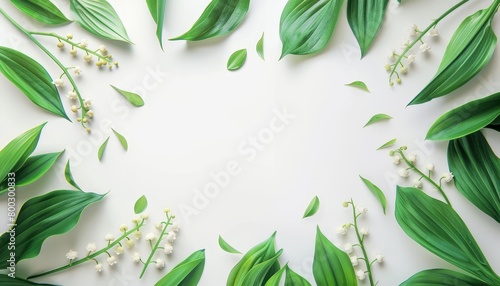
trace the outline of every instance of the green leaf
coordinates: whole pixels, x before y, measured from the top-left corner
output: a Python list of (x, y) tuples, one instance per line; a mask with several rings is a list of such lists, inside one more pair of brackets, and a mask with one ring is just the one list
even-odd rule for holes
[(317, 285), (345, 285), (354, 286), (358, 285), (355, 273), (349, 257), (345, 252), (339, 249), (328, 240), (323, 234), (317, 226), (317, 230), (315, 246), (315, 252), (313, 262), (313, 274)]
[(393, 119), (394, 118), (386, 114), (377, 114), (371, 117), (371, 119), (362, 127), (365, 127), (372, 124), (380, 121)]
[(374, 184), (370, 181), (366, 179), (361, 176), (359, 176), (360, 178), (367, 187), (375, 196), (380, 203), (382, 207), (384, 214), (386, 214), (386, 207), (387, 203), (386, 198), (384, 194), (381, 189)]
[(250, 0), (212, 0), (190, 30), (183, 34), (170, 40), (181, 40), (196, 41), (211, 38), (228, 34), (235, 30), (241, 23), (244, 19), (249, 8)]
[(378, 148), (376, 149), (379, 150), (389, 147), (393, 145), (397, 142), (397, 138), (393, 138), (395, 139), (390, 140), (382, 145)]
[(283, 250), (281, 248), (274, 256), (269, 259), (257, 264), (251, 268), (249, 272), (245, 276), (242, 285), (246, 286), (247, 285), (262, 285), (271, 277), (276, 273), (273, 272), (269, 275), (272, 268), (277, 263), (278, 257), (282, 254)]
[(0, 274), (0, 285), (13, 286), (56, 286), (52, 284), (41, 284), (33, 282), (16, 277), (8, 277), (10, 276), (4, 274)]
[(205, 250), (203, 249), (195, 252), (176, 266), (159, 281), (154, 286), (196, 286), (201, 278), (204, 269), (205, 261)]
[(354, 34), (360, 47), (362, 57), (364, 57), (368, 51), (383, 22), (387, 5), (389, 0), (379, 0), (375, 1), (371, 0), (348, 0), (347, 9), (347, 19), (352, 31)]
[(128, 150), (128, 143), (125, 137), (112, 128), (111, 128), (114, 134), (115, 134), (123, 148), (126, 150)]
[(110, 136), (107, 137), (107, 138), (102, 144), (99, 148), (98, 151), (98, 158), (100, 162), (101, 160), (108, 143)]
[(147, 208), (148, 202), (146, 197), (144, 196), (146, 195), (142, 195), (136, 202), (134, 206), (134, 210), (135, 214), (137, 214), (141, 213)]
[(279, 286), (280, 284), (281, 279), (282, 275), (286, 269), (286, 267), (282, 267), (282, 268), (270, 277), (266, 282), (264, 286)]
[(497, 4), (493, 4), (487, 9), (478, 11), (464, 20), (455, 32), (448, 45), (441, 63), (435, 76), (430, 82), (409, 104), (410, 105), (423, 103), (448, 94), (462, 86), (479, 73), (490, 60), (496, 47), (497, 39), (491, 26), (491, 22), (496, 11)]
[(307, 207), (304, 213), (303, 218), (306, 218), (312, 216), (317, 213), (318, 209), (319, 211), (320, 202), (318, 197), (316, 195), (311, 201)]
[(41, 108), (49, 112), (69, 120), (66, 114), (57, 89), (53, 83), (50, 76), (43, 66), (28, 56), (18, 51), (4, 47), (0, 47), (0, 72), (18, 88), (35, 104)]
[(161, 48), (163, 49), (162, 37), (163, 29), (164, 18), (165, 14), (166, 0), (146, 0), (147, 5), (153, 19), (157, 25), (156, 34)]
[(311, 284), (304, 278), (298, 274), (288, 267), (288, 266), (289, 265), (285, 266), (286, 270), (286, 272), (285, 286), (311, 286)]
[(36, 20), (37, 20), (46, 24), (53, 25), (65, 24), (71, 22), (51, 1), (47, 0), (10, 0), (12, 4), (16, 6), (19, 10)]
[(450, 141), (448, 148), (448, 162), (450, 170), (455, 176), (455, 185), (460, 192), (471, 202), (482, 211), (500, 223), (500, 159), (495, 154), (481, 132), (477, 132), (456, 140)]
[(46, 123), (42, 124), (29, 130), (18, 136), (7, 144), (0, 152), (0, 162), (3, 164), (0, 164), (0, 181), (4, 181), (7, 177), (10, 172), (15, 172), (24, 165), (25, 162), (37, 146), (40, 135), (42, 130)]
[(367, 86), (364, 82), (360, 81), (355, 81), (348, 84), (344, 84), (347, 86), (358, 88), (369, 93), (370, 93), (370, 92)]
[(260, 39), (259, 40), (256, 45), (256, 49), (257, 53), (262, 60), (265, 60), (264, 53), (264, 33), (262, 33), (262, 35)]
[(229, 253), (237, 254), (241, 254), (241, 252), (240, 252), (230, 245), (219, 235), (218, 242), (221, 249)]
[(280, 38), (283, 45), (280, 59), (289, 54), (302, 55), (315, 53), (324, 48), (329, 41), (336, 25), (343, 4), (343, 0), (288, 0), (281, 15), (280, 22)]
[(107, 39), (122, 41), (128, 43), (133, 44), (129, 38), (122, 22), (115, 10), (106, 0), (70, 0), (70, 6), (73, 17), (77, 24), (92, 34)]
[(489, 285), (477, 279), (461, 273), (455, 271), (444, 269), (428, 269), (420, 272), (414, 275), (407, 280), (403, 282), (400, 286), (458, 286), (456, 285), (465, 286), (487, 286)]
[(68, 158), (67, 164), (66, 164), (64, 172), (66, 181), (72, 186), (81, 191), (83, 191), (82, 190), (76, 182), (73, 177), (70, 166), (70, 161)]
[(500, 278), (495, 274), (469, 230), (463, 221), (453, 208), (446, 204), (429, 196), (417, 188), (405, 188), (398, 186), (396, 198), (396, 209), (395, 213), (397, 221), (405, 233), (416, 242), (439, 257), (476, 277), (480, 277), (483, 281), (492, 285), (500, 285)]
[(496, 93), (486, 97), (472, 101), (449, 111), (437, 119), (437, 120), (431, 127), (426, 135), (426, 139), (433, 140), (450, 140), (459, 138), (475, 132), (487, 126), (500, 117), (500, 93)]
[[(9, 231), (15, 231), (16, 242), (15, 249), (15, 257), (16, 263), (22, 260), (36, 257), (39, 253), (43, 243), (48, 237), (65, 233), (74, 228), (78, 222), (82, 212), (90, 204), (100, 201), (105, 196), (97, 194), (78, 191), (58, 190), (44, 195), (29, 199), (21, 208), (15, 222), (15, 226), (0, 236), (0, 245), (8, 245), (11, 235)], [(0, 250), (0, 268), (6, 269), (11, 250), (3, 246)], [(12, 220), (8, 223), (14, 223), (11, 216)]]
[(245, 62), (247, 57), (247, 51), (246, 49), (242, 49), (233, 53), (229, 58), (227, 64), (227, 69), (231, 71), (237, 70), (241, 68)]
[(144, 101), (143, 100), (138, 94), (123, 90), (116, 87), (112, 85), (110, 85), (110, 86), (122, 95), (133, 105), (137, 107), (140, 107), (144, 105)]

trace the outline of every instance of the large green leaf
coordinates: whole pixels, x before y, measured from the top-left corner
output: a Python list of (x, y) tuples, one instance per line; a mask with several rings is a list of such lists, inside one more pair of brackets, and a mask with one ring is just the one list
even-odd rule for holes
[(31, 17), (46, 24), (56, 25), (63, 24), (71, 22), (51, 1), (47, 0), (9, 0), (14, 5), (21, 11)]
[(77, 23), (80, 26), (89, 32), (97, 36), (108, 39), (126, 42), (132, 44), (132, 43), (120, 18), (112, 6), (105, 0), (70, 0), (70, 5), (72, 16)]
[(56, 286), (52, 284), (41, 284), (33, 282), (19, 278), (16, 277), (14, 278), (4, 274), (0, 274), (0, 285), (11, 286)]
[(10, 172), (14, 172), (21, 168), (30, 155), (35, 149), (38, 143), (39, 138), (42, 130), (46, 123), (40, 125), (29, 130), (18, 136), (7, 144), (0, 152), (0, 181), (4, 181), (7, 177)]
[(311, 284), (303, 277), (298, 274), (288, 267), (288, 264), (286, 267), (285, 286), (311, 286)]
[(396, 198), (395, 214), (397, 221), (405, 233), (416, 242), (431, 252), (448, 262), (456, 266), (491, 285), (500, 285), (500, 278), (495, 274), (474, 238), (465, 224), (458, 214), (451, 206), (429, 196), (417, 188), (405, 188), (398, 186)]
[(324, 48), (329, 41), (336, 25), (343, 4), (343, 0), (288, 0), (281, 15), (280, 24), (280, 37), (283, 45), (280, 59), (289, 54), (301, 55), (310, 54), (317, 52)]
[(348, 0), (347, 9), (347, 16), (348, 22), (357, 40), (361, 50), (362, 57), (365, 56), (375, 37), (384, 19), (386, 8), (389, 0), (379, 0), (375, 1), (371, 0)]
[(165, 14), (166, 0), (146, 0), (147, 5), (153, 19), (157, 25), (156, 34), (161, 48), (163, 49), (163, 45), (162, 38), (163, 30), (164, 18)]
[(420, 272), (414, 275), (407, 280), (403, 282), (400, 286), (459, 286), (487, 286), (489, 285), (477, 279), (461, 273), (455, 271), (444, 269), (428, 269)]
[(204, 269), (205, 261), (205, 250), (203, 249), (195, 252), (188, 257), (176, 266), (160, 280), (154, 286), (196, 286), (201, 278)]
[(189, 31), (177, 37), (170, 39), (171, 40), (181, 40), (196, 41), (211, 38), (228, 34), (235, 30), (241, 23), (244, 19), (249, 8), (250, 0), (212, 0), (202, 14)]
[(33, 103), (49, 112), (69, 120), (66, 114), (57, 89), (53, 83), (50, 76), (43, 66), (28, 56), (16, 50), (5, 47), (0, 47), (0, 72), (23, 92)]
[(354, 286), (358, 285), (356, 276), (349, 256), (343, 251), (339, 249), (325, 237), (317, 226), (317, 230), (315, 246), (315, 252), (313, 262), (313, 274), (317, 285), (340, 286), (348, 285), (350, 286)]
[[(32, 198), (22, 205), (15, 222), (9, 221), (16, 224), (10, 229), (0, 236), (0, 244), (5, 246), (9, 244), (11, 233), (15, 233), (15, 259), (16, 263), (22, 260), (36, 257), (39, 253), (43, 243), (48, 237), (68, 232), (76, 226), (83, 211), (88, 205), (99, 201), (105, 196), (93, 193), (87, 193), (80, 191), (58, 190), (44, 195)], [(0, 269), (7, 267), (11, 252), (6, 246), (0, 249)]]
[(454, 180), (457, 188), (465, 197), (477, 207), (500, 223), (500, 160), (495, 154), (484, 137), (481, 132), (477, 132), (456, 140), (450, 141), (448, 148), (448, 158), (449, 168), (455, 176)]
[(463, 21), (454, 34), (448, 45), (437, 73), (427, 86), (408, 104), (410, 105), (423, 103), (450, 93), (465, 84), (482, 70), (490, 60), (496, 47), (497, 39), (491, 26), (491, 22), (496, 11), (496, 4), (484, 10), (480, 10), (467, 18)]
[(435, 123), (430, 128), (426, 136), (426, 139), (435, 140), (450, 140), (459, 138), (475, 132), (487, 126), (500, 117), (500, 93), (496, 93), (489, 96), (465, 104), (449, 111), (437, 119)]

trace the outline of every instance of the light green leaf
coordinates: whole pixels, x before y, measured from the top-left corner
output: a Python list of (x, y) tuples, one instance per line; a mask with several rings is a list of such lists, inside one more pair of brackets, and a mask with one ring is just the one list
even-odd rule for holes
[(448, 148), (448, 162), (450, 170), (454, 175), (455, 186), (468, 200), (485, 213), (500, 223), (500, 159), (495, 154), (481, 132), (477, 132), (459, 139), (450, 141)]
[(110, 137), (108, 136), (107, 138), (102, 144), (99, 148), (98, 151), (98, 158), (100, 162), (101, 160), (108, 143)]
[(480, 10), (467, 18), (463, 21), (454, 34), (448, 45), (441, 63), (435, 76), (425, 88), (409, 103), (409, 105), (420, 104), (448, 94), (462, 86), (480, 72), (490, 60), (496, 47), (497, 39), (491, 26), (491, 22), (496, 12), (497, 4), (495, 3), (487, 9)]
[(33, 282), (16, 277), (14, 278), (4, 274), (0, 274), (0, 285), (13, 286), (55, 286), (57, 285), (49, 284), (41, 284)]
[(437, 119), (437, 120), (431, 127), (426, 135), (426, 139), (433, 140), (450, 140), (459, 138), (475, 132), (487, 126), (500, 117), (500, 93), (495, 93), (487, 97), (472, 101), (449, 111)]
[(46, 24), (53, 25), (65, 24), (71, 22), (51, 1), (47, 0), (9, 0), (14, 5), (21, 11), (32, 18), (37, 20)]
[[(82, 212), (90, 204), (100, 201), (105, 196), (97, 194), (78, 191), (58, 190), (44, 195), (29, 199), (21, 208), (16, 219), (15, 224), (16, 245), (15, 252), (16, 263), (22, 260), (36, 257), (39, 253), (43, 243), (48, 237), (65, 233), (74, 228), (78, 222)], [(0, 250), (0, 268), (6, 269), (11, 250), (3, 246)], [(7, 245), (10, 239), (10, 234), (7, 230), (0, 238), (0, 245)]]
[(281, 279), (282, 275), (286, 269), (286, 267), (283, 267), (272, 276), (267, 280), (264, 286), (279, 286), (280, 284)]
[(393, 138), (395, 139), (390, 140), (382, 145), (378, 148), (376, 149), (379, 150), (389, 147), (393, 145), (397, 142), (397, 138)]
[(42, 130), (46, 123), (42, 124), (29, 130), (18, 136), (7, 144), (0, 152), (0, 162), (3, 164), (0, 164), (0, 181), (4, 181), (7, 177), (10, 172), (15, 172), (24, 165), (25, 162), (31, 154), (35, 149), (38, 143), (39, 138)]
[(49, 112), (69, 120), (66, 114), (59, 95), (58, 91), (53, 83), (50, 76), (43, 66), (28, 56), (18, 51), (4, 47), (0, 47), (0, 71), (36, 105)]
[(311, 286), (311, 284), (304, 278), (295, 272), (291, 269), (290, 269), (288, 265), (284, 267), (286, 268), (286, 272), (285, 286)]
[(241, 254), (241, 252), (240, 252), (233, 247), (228, 243), (219, 235), (218, 242), (221, 249), (229, 253), (237, 254)]
[(67, 164), (66, 164), (64, 172), (66, 181), (72, 186), (81, 191), (83, 191), (82, 190), (76, 182), (73, 177), (71, 170), (70, 164), (70, 160), (68, 158)]
[[(278, 271), (270, 271), (278, 262), (277, 260), (284, 250), (280, 249), (274, 256), (269, 259), (257, 264), (253, 266), (250, 270), (245, 276), (242, 285), (246, 286), (247, 285), (263, 285), (268, 279)], [(278, 269), (279, 272), (279, 266)]]
[(369, 93), (370, 93), (369, 89), (368, 88), (364, 82), (360, 81), (356, 81), (352, 82), (344, 85), (348, 86), (358, 88)]
[(108, 39), (122, 41), (128, 43), (133, 44), (128, 36), (125, 28), (120, 18), (112, 6), (105, 0), (70, 0), (70, 6), (73, 17), (77, 24), (89, 32), (97, 36)]
[(362, 57), (365, 56), (380, 28), (384, 19), (386, 8), (389, 0), (379, 0), (375, 1), (371, 0), (348, 0), (347, 9), (347, 16), (348, 22), (356, 38), (361, 50)]
[(115, 129), (111, 128), (114, 134), (115, 134), (123, 148), (126, 150), (128, 150), (128, 143), (125, 137), (116, 131)]
[(181, 35), (169, 40), (181, 40), (196, 41), (211, 38), (228, 34), (235, 30), (239, 26), (246, 16), (249, 6), (250, 0), (212, 0), (202, 14), (189, 31)]
[(136, 202), (134, 206), (134, 210), (135, 214), (139, 214), (143, 212), (147, 207), (148, 203), (147, 198), (146, 199), (145, 195), (142, 195)]
[(349, 257), (345, 252), (339, 249), (328, 240), (323, 234), (317, 226), (317, 230), (315, 246), (315, 252), (313, 262), (313, 274), (317, 285), (343, 285), (356, 286), (358, 285), (355, 273)]
[(485, 282), (491, 285), (500, 285), (500, 279), (491, 268), (489, 264), (466, 225), (453, 208), (446, 204), (429, 196), (420, 190), (415, 188), (405, 188), (397, 186), (397, 189), (395, 213), (397, 221), (405, 233), (416, 242), (428, 250), (441, 258), (476, 277), (480, 277)]
[(371, 119), (362, 127), (365, 127), (372, 124), (380, 121), (393, 119), (392, 117), (386, 114), (377, 114), (371, 117)]
[(336, 25), (343, 4), (343, 0), (288, 0), (281, 15), (280, 22), (280, 38), (283, 45), (280, 59), (289, 54), (302, 55), (315, 53), (324, 48), (329, 41)]
[(166, 3), (166, 0), (146, 0), (147, 5), (153, 19), (157, 25), (156, 34), (160, 45), (163, 50), (162, 36), (164, 20)]
[(256, 49), (257, 53), (262, 60), (265, 60), (264, 53), (264, 33), (262, 33), (262, 35), (260, 39), (259, 40), (256, 45)]
[(312, 216), (317, 213), (318, 209), (319, 211), (320, 202), (318, 197), (316, 195), (311, 201), (307, 207), (304, 213), (303, 218), (306, 218)]
[(237, 70), (241, 68), (245, 62), (247, 57), (247, 51), (246, 49), (242, 49), (233, 53), (229, 58), (227, 64), (227, 69), (231, 71)]
[(137, 107), (140, 107), (144, 105), (144, 101), (143, 100), (138, 94), (123, 90), (112, 85), (110, 86), (122, 95), (133, 105)]
[(176, 266), (159, 281), (154, 286), (196, 286), (201, 278), (204, 269), (205, 261), (205, 250), (203, 249), (195, 252), (188, 257)]
[(403, 282), (400, 286), (459, 286), (489, 286), (486, 283), (470, 276), (455, 271), (444, 269), (428, 269), (420, 272), (414, 275), (407, 280)]
[(375, 185), (370, 181), (366, 179), (361, 176), (359, 176), (360, 178), (371, 192), (373, 193), (379, 202), (380, 202), (383, 209), (384, 214), (386, 214), (386, 207), (387, 203), (386, 198), (384, 194), (380, 188)]

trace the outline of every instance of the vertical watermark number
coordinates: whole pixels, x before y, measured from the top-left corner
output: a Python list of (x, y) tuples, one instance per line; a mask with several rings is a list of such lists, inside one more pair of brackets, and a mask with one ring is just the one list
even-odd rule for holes
[(6, 247), (7, 247), (9, 254), (9, 259), (7, 260), (8, 266), (8, 276), (15, 279), (16, 263), (16, 251), (15, 253), (16, 245), (16, 229), (15, 231), (16, 223), (15, 225), (17, 211), (16, 204), (16, 180), (15, 173), (12, 172), (8, 174), (7, 181), (8, 190), (7, 197), (8, 195), (7, 206), (7, 211), (8, 221), (7, 225), (9, 230), (7, 232), (9, 235), (9, 241)]

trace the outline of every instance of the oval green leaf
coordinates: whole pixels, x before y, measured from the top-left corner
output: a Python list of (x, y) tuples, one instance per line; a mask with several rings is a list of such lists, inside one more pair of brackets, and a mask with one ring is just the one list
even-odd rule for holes
[[(39, 253), (43, 243), (48, 237), (65, 233), (74, 228), (78, 222), (82, 212), (90, 204), (100, 201), (105, 196), (93, 193), (87, 193), (79, 191), (59, 190), (44, 195), (29, 199), (21, 208), (16, 220), (8, 222), (16, 225), (0, 236), (0, 245), (8, 245), (10, 238), (10, 231), (15, 231), (16, 242), (15, 255), (15, 259), (16, 263), (22, 260), (36, 257)], [(11, 250), (3, 246), (0, 250), (0, 267), (4, 269), (9, 265), (8, 261)]]
[(115, 134), (123, 148), (126, 150), (128, 150), (128, 143), (125, 137), (116, 131), (115, 129), (111, 128), (114, 134)]
[(37, 0), (9, 0), (14, 5), (21, 11), (34, 19), (46, 24), (53, 25), (65, 24), (71, 22), (52, 2), (47, 0), (43, 1)]
[(136, 202), (134, 206), (134, 210), (135, 214), (139, 214), (143, 212), (147, 207), (148, 203), (147, 198), (146, 199), (145, 195), (142, 195)]
[(262, 60), (265, 60), (264, 53), (264, 33), (262, 33), (262, 35), (260, 39), (259, 40), (256, 45), (256, 49), (257, 53)]
[(373, 116), (370, 119), (363, 127), (365, 127), (372, 124), (380, 121), (393, 119), (394, 118), (386, 114), (377, 114)]
[(72, 186), (81, 191), (83, 191), (82, 190), (76, 182), (73, 177), (71, 170), (70, 164), (70, 160), (68, 158), (67, 164), (66, 164), (64, 172), (66, 181)]
[(221, 249), (229, 253), (237, 254), (241, 254), (241, 252), (240, 252), (233, 247), (228, 243), (219, 235), (218, 242), (219, 245)]
[(49, 112), (69, 120), (66, 114), (57, 89), (53, 83), (50, 76), (43, 66), (28, 56), (18, 51), (4, 47), (0, 47), (0, 71), (36, 105)]
[(264, 286), (279, 286), (280, 284), (281, 278), (283, 274), (286, 269), (286, 265), (285, 267), (283, 267), (269, 278), (266, 282)]
[(430, 128), (426, 136), (426, 139), (433, 140), (450, 140), (459, 138), (478, 131), (492, 123), (500, 117), (500, 93), (496, 93), (481, 99), (475, 100), (447, 112), (436, 120), (436, 121)]
[(428, 269), (420, 272), (414, 275), (407, 280), (403, 282), (400, 286), (414, 286), (418, 285), (427, 286), (458, 286), (456, 285), (465, 286), (489, 286), (486, 283), (468, 275), (454, 271), (445, 269)]
[(317, 213), (318, 209), (319, 211), (320, 201), (319, 199), (316, 195), (311, 201), (307, 207), (304, 213), (303, 218), (306, 218), (312, 216)]
[(380, 203), (382, 207), (384, 215), (385, 213), (386, 215), (386, 207), (387, 203), (386, 198), (384, 194), (381, 189), (374, 184), (370, 181), (366, 179), (361, 176), (359, 176), (360, 178), (367, 187), (375, 196)]
[(227, 69), (231, 71), (237, 70), (241, 68), (245, 62), (247, 57), (247, 51), (246, 49), (242, 49), (233, 53), (229, 58), (227, 64)]
[(166, 0), (146, 0), (147, 5), (151, 15), (153, 19), (157, 25), (156, 34), (161, 48), (163, 49), (163, 45), (162, 38), (163, 30), (164, 18), (165, 14)]
[(345, 85), (345, 86), (354, 87), (362, 90), (366, 92), (370, 93), (370, 92), (367, 86), (364, 82), (360, 81), (356, 81), (346, 84)]
[(122, 22), (118, 15), (110, 3), (105, 0), (70, 0), (70, 6), (73, 17), (77, 24), (92, 34), (103, 38), (120, 41), (133, 44), (129, 38)]
[(205, 250), (203, 249), (195, 252), (188, 257), (177, 265), (168, 273), (160, 280), (154, 286), (177, 286), (181, 285), (186, 286), (196, 286), (201, 278), (204, 269), (205, 261)]
[(116, 87), (112, 85), (110, 85), (110, 86), (122, 95), (133, 105), (137, 107), (140, 107), (144, 105), (144, 101), (143, 100), (138, 94), (123, 90)]
[(284, 286), (311, 286), (311, 285), (306, 279), (295, 272), (291, 269), (290, 269), (288, 265), (286, 267), (285, 265), (286, 271), (285, 282)]
[(53, 284), (41, 284), (33, 282), (16, 277), (11, 277), (5, 274), (0, 274), (0, 285), (17, 286), (57, 286)]
[(248, 11), (250, 0), (212, 0), (202, 14), (189, 31), (177, 37), (170, 39), (171, 40), (181, 40), (196, 41), (211, 38), (228, 34), (235, 30), (241, 23), (244, 19)]
[(393, 145), (397, 142), (397, 138), (393, 138), (395, 139), (390, 140), (382, 145), (378, 148), (376, 149), (379, 150), (389, 147)]
[(281, 15), (279, 33), (283, 45), (280, 59), (289, 54), (302, 55), (315, 53), (323, 49), (329, 41), (332, 35), (341, 11), (343, 0), (288, 0)]
[(110, 137), (108, 136), (107, 138), (102, 144), (99, 148), (98, 151), (98, 160), (101, 161), (103, 155), (108, 143)]

